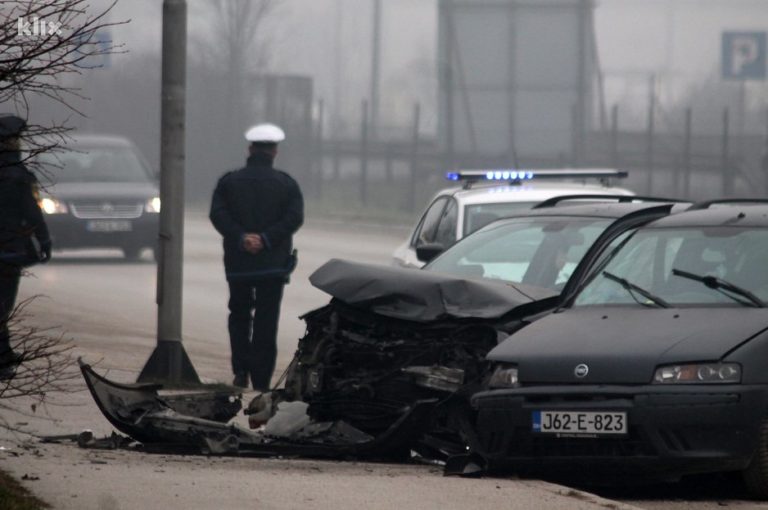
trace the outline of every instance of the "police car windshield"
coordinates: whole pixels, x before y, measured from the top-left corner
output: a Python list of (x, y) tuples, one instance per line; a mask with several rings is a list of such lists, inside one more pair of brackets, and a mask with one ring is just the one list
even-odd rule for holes
[(152, 178), (149, 170), (134, 150), (128, 147), (93, 147), (89, 148), (79, 148), (59, 154), (40, 154), (39, 161), (46, 173), (52, 176), (54, 182), (65, 183), (105, 182), (136, 183), (151, 182)]
[(561, 290), (588, 249), (612, 221), (601, 218), (543, 217), (528, 217), (501, 221), (467, 237), (426, 266), (426, 270), (444, 273), (462, 277), (478, 277), (515, 283), (522, 283), (557, 290)]
[(464, 224), (463, 232), (465, 236), (476, 231), (495, 220), (509, 216), (524, 209), (530, 209), (538, 202), (504, 202), (502, 203), (492, 203), (468, 205), (465, 207)]

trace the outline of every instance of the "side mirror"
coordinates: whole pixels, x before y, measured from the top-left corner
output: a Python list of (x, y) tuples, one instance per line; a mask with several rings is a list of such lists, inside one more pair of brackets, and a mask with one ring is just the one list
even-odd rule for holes
[(416, 251), (417, 259), (422, 262), (427, 263), (432, 260), (444, 251), (444, 246), (439, 243), (426, 243), (420, 245), (416, 247)]

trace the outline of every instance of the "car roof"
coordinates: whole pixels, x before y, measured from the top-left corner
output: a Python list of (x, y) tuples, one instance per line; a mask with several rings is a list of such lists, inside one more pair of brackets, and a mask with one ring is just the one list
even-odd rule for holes
[(575, 217), (584, 217), (616, 219), (640, 212), (653, 210), (673, 212), (677, 212), (691, 206), (687, 203), (653, 202), (634, 202), (618, 203), (612, 202), (550, 207), (538, 209), (524, 210), (492, 222), (491, 224), (499, 223), (519, 218), (532, 217), (560, 217), (564, 216)]
[(649, 224), (648, 227), (672, 228), (677, 227), (726, 226), (749, 227), (768, 227), (768, 205), (732, 204), (734, 205), (721, 205), (705, 209), (692, 210), (657, 220)]
[(559, 195), (582, 194), (587, 193), (600, 194), (633, 195), (631, 191), (623, 188), (575, 182), (527, 182), (517, 185), (476, 185), (470, 188), (453, 187), (442, 190), (437, 194), (441, 196), (452, 196), (464, 204), (478, 204), (516, 202), (539, 202)]

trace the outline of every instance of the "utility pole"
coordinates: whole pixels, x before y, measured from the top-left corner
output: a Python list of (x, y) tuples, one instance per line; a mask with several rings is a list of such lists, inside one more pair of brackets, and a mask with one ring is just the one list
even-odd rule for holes
[(376, 139), (378, 134), (378, 129), (380, 102), (380, 94), (379, 90), (380, 84), (381, 37), (382, 9), (381, 0), (373, 0), (373, 26), (372, 55), (371, 60), (372, 64), (371, 77), (371, 107), (370, 130), (370, 135), (372, 139)]
[(160, 229), (158, 244), (159, 255), (156, 298), (158, 309), (157, 345), (138, 378), (139, 382), (157, 381), (173, 385), (201, 383), (182, 345), (182, 287), (184, 207), (185, 135), (186, 45), (187, 33), (187, 11), (186, 0), (163, 0), (162, 39), (161, 133)]

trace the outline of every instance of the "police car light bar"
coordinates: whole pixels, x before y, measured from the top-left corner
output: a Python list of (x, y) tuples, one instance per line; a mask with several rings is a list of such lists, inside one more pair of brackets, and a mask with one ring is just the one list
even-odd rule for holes
[(624, 178), (628, 177), (628, 172), (612, 169), (601, 169), (548, 169), (526, 170), (500, 169), (476, 170), (463, 170), (456, 172), (450, 172), (446, 174), (446, 179), (454, 181), (469, 181), (473, 182), (484, 181), (497, 181), (518, 182), (526, 180), (555, 179), (595, 179)]

